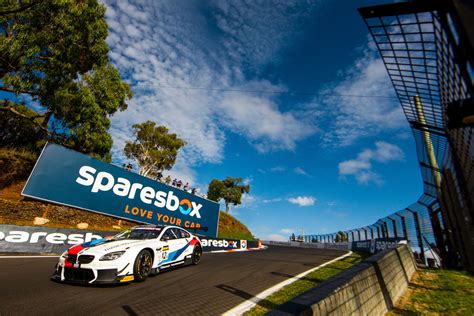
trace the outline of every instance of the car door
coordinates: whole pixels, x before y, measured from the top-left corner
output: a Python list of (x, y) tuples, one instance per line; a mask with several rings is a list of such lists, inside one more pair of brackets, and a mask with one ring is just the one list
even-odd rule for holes
[(188, 246), (189, 238), (187, 239), (184, 231), (178, 228), (172, 228), (172, 230), (177, 237), (176, 242), (178, 248), (177, 255), (175, 259), (177, 261), (181, 261), (185, 259), (185, 255), (188, 253), (187, 250)]
[(176, 232), (173, 232), (172, 228), (167, 228), (164, 232), (161, 238), (161, 240), (164, 244), (162, 247), (162, 264), (165, 263), (171, 263), (175, 261), (179, 250), (180, 242), (177, 237), (175, 233)]

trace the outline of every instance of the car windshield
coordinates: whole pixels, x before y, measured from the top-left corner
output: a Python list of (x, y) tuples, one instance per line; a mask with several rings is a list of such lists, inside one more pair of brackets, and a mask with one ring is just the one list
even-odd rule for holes
[(136, 239), (140, 240), (149, 239), (154, 239), (158, 237), (162, 230), (161, 228), (154, 228), (152, 229), (134, 229), (125, 231), (113, 237), (114, 240), (131, 239)]

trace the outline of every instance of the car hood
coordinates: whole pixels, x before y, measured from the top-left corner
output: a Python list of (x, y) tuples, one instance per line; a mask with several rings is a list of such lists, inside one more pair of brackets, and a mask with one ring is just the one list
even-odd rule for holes
[(88, 243), (80, 245), (86, 250), (82, 252), (93, 253), (107, 253), (126, 250), (132, 247), (147, 245), (154, 242), (157, 243), (157, 240), (134, 240), (130, 239), (118, 240), (108, 240), (103, 240), (97, 241), (94, 243)]

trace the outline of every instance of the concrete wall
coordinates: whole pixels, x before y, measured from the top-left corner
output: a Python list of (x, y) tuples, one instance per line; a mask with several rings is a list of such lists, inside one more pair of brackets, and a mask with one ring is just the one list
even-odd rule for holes
[(305, 315), (382, 315), (388, 311), (406, 290), (411, 279), (416, 270), (414, 258), (407, 245), (401, 245), (396, 248), (381, 252), (323, 282), (309, 291), (284, 304), (266, 315), (292, 315), (296, 314)]
[(306, 248), (327, 249), (331, 249), (350, 250), (351, 248), (351, 243), (349, 242), (333, 243), (309, 243), (303, 242), (289, 241), (285, 242), (273, 241), (267, 241), (263, 240), (261, 244), (268, 245), (284, 246), (299, 247)]

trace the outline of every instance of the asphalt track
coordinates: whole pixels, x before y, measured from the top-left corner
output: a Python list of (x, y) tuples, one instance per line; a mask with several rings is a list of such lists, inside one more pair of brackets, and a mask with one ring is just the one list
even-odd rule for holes
[(258, 293), (280, 282), (344, 254), (345, 251), (272, 246), (266, 250), (245, 252), (204, 254), (201, 263), (196, 266), (188, 266), (165, 272), (150, 278), (145, 283), (133, 283), (116, 286), (92, 286), (72, 285), (53, 282), (49, 279), (58, 258), (0, 258), (0, 315), (158, 315), (218, 315), (253, 297)]

